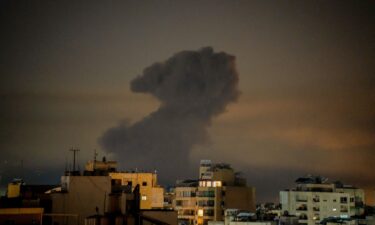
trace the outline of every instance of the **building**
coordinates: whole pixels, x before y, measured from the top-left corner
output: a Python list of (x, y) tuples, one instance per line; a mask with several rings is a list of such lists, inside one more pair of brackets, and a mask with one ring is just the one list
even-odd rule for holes
[(346, 219), (354, 216), (358, 216), (364, 214), (364, 191), (349, 185), (344, 185), (340, 182), (330, 183), (325, 178), (318, 176), (308, 176), (296, 179), (296, 187), (292, 189), (283, 191), (280, 192), (280, 200), (282, 211), (286, 211), (291, 215), (296, 215), (299, 219), (299, 224), (313, 225), (318, 224), (324, 219), (332, 217)]
[(83, 224), (86, 217), (97, 214), (104, 214), (109, 204), (109, 196), (111, 193), (111, 178), (108, 176), (77, 176), (67, 175), (61, 177), (61, 192), (53, 192), (50, 194), (52, 199), (52, 213), (45, 216), (51, 216), (52, 218), (53, 224)]
[(257, 217), (256, 213), (254, 213), (242, 210), (234, 209), (227, 209), (226, 208), (225, 213), (224, 221), (210, 221), (209, 220), (208, 225), (276, 225), (278, 221), (272, 220), (258, 220)]
[(113, 182), (121, 184), (123, 186), (130, 186), (133, 191), (138, 184), (140, 188), (141, 199), (140, 208), (143, 209), (149, 209), (164, 208), (164, 189), (157, 184), (157, 174), (148, 172), (110, 172), (109, 175)]
[(49, 190), (56, 188), (56, 185), (29, 185), (24, 183), (22, 179), (15, 179), (10, 183), (8, 184), (8, 188), (5, 196), (0, 197), (0, 224), (43, 224), (50, 224), (51, 220), (48, 218), (44, 219), (43, 216), (46, 213), (51, 213), (52, 205), (52, 201), (49, 194), (45, 193)]
[(235, 208), (255, 212), (255, 188), (246, 186), (246, 180), (233, 170), (230, 165), (221, 163), (219, 164), (214, 164), (209, 160), (202, 160), (199, 169), (199, 179), (195, 180), (187, 180), (176, 182), (174, 207), (178, 212), (178, 216), (180, 224), (201, 224), (206, 225), (210, 221), (224, 221), (224, 210), (228, 208)]
[(0, 224), (16, 224), (21, 225), (38, 224), (42, 224), (43, 208), (0, 208)]
[(157, 174), (154, 172), (140, 172), (136, 171), (122, 172), (117, 171), (117, 162), (113, 161), (106, 161), (104, 157), (102, 161), (93, 160), (86, 163), (85, 170), (84, 174), (89, 175), (105, 175), (109, 176), (114, 184), (121, 186), (129, 186), (133, 192), (133, 190), (138, 184), (140, 188), (141, 198), (141, 202), (140, 209), (154, 209), (158, 208), (160, 209), (164, 207), (164, 188), (158, 185), (157, 180)]
[[(140, 210), (144, 210), (163, 209), (164, 201), (164, 189), (157, 184), (157, 174), (145, 172), (117, 172), (117, 163), (114, 161), (107, 161), (104, 157), (102, 161), (93, 160), (88, 162), (82, 176), (79, 171), (67, 172), (61, 179), (61, 188), (50, 193), (53, 202), (52, 213), (45, 215), (52, 217), (54, 223), (63, 224), (83, 224), (85, 219), (90, 218), (95, 221), (99, 217), (105, 220), (110, 220), (114, 218), (107, 216), (108, 213), (117, 213), (120, 217), (116, 217), (119, 221), (123, 219), (123, 215), (128, 211), (126, 202), (132, 200), (132, 194), (136, 188), (139, 193), (139, 206)], [(162, 213), (167, 213), (167, 210)]]

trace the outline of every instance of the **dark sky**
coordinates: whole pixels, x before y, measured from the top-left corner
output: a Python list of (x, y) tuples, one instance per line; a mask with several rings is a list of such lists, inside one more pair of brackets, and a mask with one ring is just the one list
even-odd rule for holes
[[(70, 147), (80, 147), (79, 160), (82, 168), (85, 161), (92, 158), (94, 149), (112, 159), (120, 160), (122, 168), (127, 168), (126, 156), (120, 159), (101, 148), (97, 140), (109, 129), (124, 121), (135, 123), (157, 109), (161, 103), (153, 96), (130, 92), (130, 82), (146, 68), (156, 62), (160, 62), (183, 50), (196, 50), (211, 45), (215, 51), (223, 51), (235, 56), (241, 94), (237, 102), (229, 105), (224, 113), (214, 118), (208, 130), (210, 140), (208, 144), (195, 146), (190, 152), (188, 157), (175, 171), (184, 171), (186, 164), (197, 165), (202, 157), (230, 163), (245, 174), (249, 184), (257, 187), (257, 198), (261, 201), (277, 199), (279, 190), (292, 186), (296, 177), (307, 174), (320, 174), (334, 180), (338, 179), (370, 190), (368, 198), (374, 199), (375, 175), (375, 1), (369, 1), (113, 1), (8, 1), (0, 0), (0, 149), (1, 153), (0, 172), (1, 184), (7, 183), (11, 177), (27, 174), (26, 180), (31, 183), (46, 182), (57, 182), (66, 162), (71, 160)], [(159, 174), (161, 180), (168, 182), (168, 174)], [(165, 164), (174, 159), (165, 154)]]

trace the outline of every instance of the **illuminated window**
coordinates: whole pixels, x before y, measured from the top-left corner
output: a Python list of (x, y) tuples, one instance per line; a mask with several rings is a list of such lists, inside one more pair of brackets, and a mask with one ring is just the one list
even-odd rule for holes
[(143, 195), (142, 194), (141, 200), (145, 200), (143, 201), (147, 200), (147, 196)]
[(207, 187), (211, 187), (212, 186), (212, 182), (211, 181), (207, 181)]
[(213, 183), (213, 187), (221, 187), (222, 185), (221, 181), (214, 181)]
[(198, 209), (198, 213), (197, 211), (198, 216), (203, 217), (203, 209)]

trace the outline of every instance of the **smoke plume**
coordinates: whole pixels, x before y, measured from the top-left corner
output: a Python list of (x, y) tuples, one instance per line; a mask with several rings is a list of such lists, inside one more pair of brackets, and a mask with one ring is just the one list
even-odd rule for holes
[(134, 167), (150, 169), (156, 168), (161, 174), (173, 176), (177, 173), (187, 169), (189, 153), (193, 146), (206, 143), (208, 139), (207, 129), (210, 125), (213, 118), (224, 112), (227, 105), (237, 99), (239, 95), (238, 84), (238, 76), (235, 66), (235, 57), (222, 52), (216, 54), (210, 46), (196, 51), (184, 51), (177, 53), (164, 62), (154, 64), (144, 69), (143, 73), (135, 78), (130, 85), (132, 91), (138, 93), (149, 93), (156, 97), (161, 103), (159, 108), (143, 119), (133, 124), (124, 123), (110, 129), (100, 138), (99, 142), (105, 150), (116, 154), (119, 161), (123, 162), (126, 167)]

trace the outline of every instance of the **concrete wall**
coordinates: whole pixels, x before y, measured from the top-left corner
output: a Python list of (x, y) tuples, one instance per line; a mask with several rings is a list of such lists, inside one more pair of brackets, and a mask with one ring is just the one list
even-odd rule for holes
[(38, 224), (42, 224), (42, 220), (43, 208), (1, 208), (0, 211), (0, 224), (17, 224), (21, 225)]
[[(173, 210), (146, 210), (141, 212), (142, 214), (142, 215), (159, 220), (160, 221), (167, 223), (171, 225), (177, 225), (178, 221), (177, 220), (177, 212)], [(143, 225), (150, 225), (152, 224), (144, 220)]]
[[(104, 211), (104, 207), (108, 208), (109, 200), (108, 194), (111, 192), (111, 178), (108, 176), (69, 176), (69, 188), (66, 193), (52, 193), (51, 196), (53, 202), (52, 209), (52, 214), (59, 214), (59, 216), (54, 216), (53, 221), (62, 224), (72, 224), (77, 225), (77, 218), (79, 222), (78, 224), (83, 224), (86, 217), (96, 214), (96, 208), (97, 206), (101, 215)], [(71, 214), (68, 216), (63, 216), (63, 214)]]

